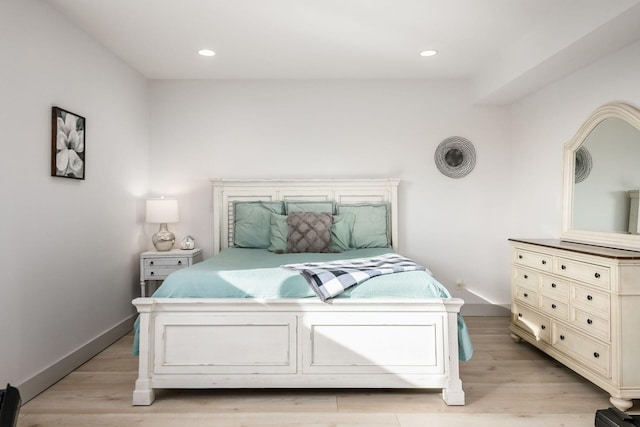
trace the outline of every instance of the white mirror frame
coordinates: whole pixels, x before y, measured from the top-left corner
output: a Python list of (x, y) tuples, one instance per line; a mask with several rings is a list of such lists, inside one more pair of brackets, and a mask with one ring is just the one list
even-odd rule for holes
[(609, 118), (618, 118), (624, 120), (640, 131), (640, 110), (627, 104), (621, 103), (609, 103), (595, 110), (579, 129), (573, 138), (564, 146), (563, 207), (561, 240), (577, 242), (601, 246), (626, 249), (640, 250), (640, 235), (636, 235), (617, 233), (597, 232), (572, 229), (574, 187), (575, 181), (574, 157), (577, 150), (597, 125)]

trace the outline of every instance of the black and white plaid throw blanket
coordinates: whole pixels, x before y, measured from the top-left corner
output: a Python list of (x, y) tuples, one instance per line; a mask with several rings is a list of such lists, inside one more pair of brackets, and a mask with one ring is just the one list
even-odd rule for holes
[(300, 272), (322, 301), (332, 298), (341, 293), (348, 288), (361, 283), (372, 277), (398, 272), (427, 270), (426, 268), (401, 255), (389, 253), (370, 258), (363, 258), (325, 262), (316, 262), (282, 265), (283, 268)]

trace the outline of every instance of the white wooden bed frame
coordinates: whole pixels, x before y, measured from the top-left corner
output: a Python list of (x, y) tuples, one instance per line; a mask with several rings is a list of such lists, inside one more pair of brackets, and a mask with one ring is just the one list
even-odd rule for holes
[[(133, 405), (151, 405), (156, 388), (440, 388), (444, 401), (450, 405), (464, 405), (464, 394), (459, 376), (457, 316), (463, 303), (462, 299), (338, 299), (323, 303), (317, 298), (264, 300), (244, 299), (181, 299), (148, 297), (133, 300), (140, 315), (139, 374), (133, 394)], [(394, 250), (398, 248), (397, 190), (399, 183), (397, 179), (237, 180), (211, 179), (213, 190), (214, 254), (232, 242), (233, 200), (333, 200), (339, 203), (388, 202), (390, 207), (389, 229)]]

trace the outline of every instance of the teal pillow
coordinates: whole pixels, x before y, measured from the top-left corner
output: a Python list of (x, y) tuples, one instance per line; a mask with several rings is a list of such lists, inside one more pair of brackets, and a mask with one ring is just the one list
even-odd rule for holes
[(268, 250), (272, 252), (282, 253), (286, 252), (287, 246), (288, 229), (287, 216), (272, 213), (270, 216), (270, 244)]
[(346, 212), (340, 215), (334, 215), (331, 230), (330, 252), (343, 252), (351, 249), (352, 232), (355, 221), (355, 215), (350, 212)]
[(284, 206), (282, 202), (252, 201), (254, 202), (234, 202), (234, 229), (233, 242), (235, 247), (254, 248), (268, 248), (270, 244), (270, 215), (273, 213), (280, 214), (284, 214)]
[(389, 247), (388, 224), (388, 204), (384, 203), (365, 203), (361, 204), (337, 204), (337, 214), (351, 213), (355, 215), (355, 221), (352, 234), (351, 243), (351, 248)]
[(334, 203), (331, 201), (287, 201), (285, 204), (287, 214), (294, 212), (328, 213), (333, 214), (334, 212)]

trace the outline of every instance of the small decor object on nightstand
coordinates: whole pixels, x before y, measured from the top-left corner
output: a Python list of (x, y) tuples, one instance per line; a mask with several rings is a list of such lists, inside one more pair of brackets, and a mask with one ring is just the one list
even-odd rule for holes
[(152, 240), (157, 251), (166, 251), (171, 250), (175, 242), (175, 235), (168, 230), (167, 223), (175, 223), (179, 221), (178, 208), (178, 201), (174, 199), (163, 198), (149, 199), (146, 202), (146, 223), (159, 223), (160, 227), (159, 231), (153, 235)]
[(180, 245), (180, 249), (185, 250), (191, 250), (195, 248), (195, 241), (193, 237), (189, 235), (185, 236), (187, 237), (184, 237)]

